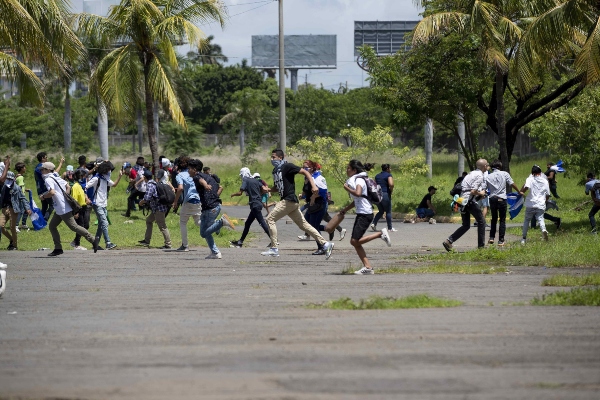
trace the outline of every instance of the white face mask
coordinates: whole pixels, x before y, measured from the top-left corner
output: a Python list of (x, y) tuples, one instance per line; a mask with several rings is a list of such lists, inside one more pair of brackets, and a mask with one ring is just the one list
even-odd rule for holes
[(50, 176), (51, 176), (52, 173), (50, 172), (47, 173), (42, 175), (43, 178), (46, 179)]

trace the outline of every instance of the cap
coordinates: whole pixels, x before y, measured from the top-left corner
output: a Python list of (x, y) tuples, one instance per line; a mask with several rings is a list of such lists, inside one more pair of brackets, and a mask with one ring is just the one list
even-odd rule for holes
[(127, 162), (125, 162), (124, 161), (123, 166), (124, 169), (129, 168), (131, 167), (131, 163)]
[(103, 162), (105, 161), (103, 157), (97, 157), (96, 159), (96, 163), (98, 164)]
[(437, 191), (438, 189), (433, 186), (429, 186), (428, 189), (428, 191), (435, 190)]
[(41, 168), (44, 169), (51, 170), (51, 171), (55, 170), (55, 165), (51, 162), (44, 162), (43, 164), (42, 162)]
[(165, 170), (161, 169), (159, 169), (156, 173), (156, 179), (158, 180), (162, 180), (164, 178), (165, 174)]
[(66, 170), (67, 171), (73, 171), (74, 169), (75, 168), (71, 165), (67, 165)]
[(171, 164), (170, 160), (166, 158), (163, 158), (161, 161), (162, 167), (165, 168), (169, 167)]
[(143, 173), (144, 177), (148, 178), (149, 179), (153, 178), (152, 177), (152, 173), (151, 171), (146, 169)]
[(6, 177), (6, 179), (9, 179), (14, 180), (15, 179), (15, 175), (13, 171), (8, 171)]
[(240, 169), (240, 171), (239, 175), (243, 177), (250, 177), (251, 175), (249, 168), (245, 167), (244, 167)]
[(262, 177), (259, 175), (261, 174), (257, 172), (253, 174), (252, 176), (253, 178)]

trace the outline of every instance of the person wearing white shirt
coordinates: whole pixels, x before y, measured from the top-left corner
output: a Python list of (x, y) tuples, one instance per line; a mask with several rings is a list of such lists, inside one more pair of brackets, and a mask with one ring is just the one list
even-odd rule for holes
[(506, 227), (507, 201), (507, 186), (511, 186), (517, 193), (519, 189), (515, 184), (512, 178), (508, 172), (502, 170), (502, 161), (496, 160), (491, 164), (492, 172), (486, 175), (486, 182), (489, 193), (489, 202), (492, 216), (491, 221), (490, 238), (487, 244), (493, 244), (495, 239), (496, 229), (499, 219), (499, 239), (498, 246), (503, 246), (504, 242)]
[(111, 242), (108, 232), (107, 203), (108, 193), (108, 188), (117, 186), (123, 174), (123, 169), (120, 169), (118, 179), (114, 182), (110, 179), (110, 175), (112, 168), (112, 163), (105, 161), (96, 166), (97, 172), (88, 182), (86, 188), (90, 188), (94, 190), (91, 199), (93, 209), (97, 216), (98, 222), (98, 226), (96, 234), (96, 241), (100, 241), (100, 236), (103, 235), (105, 240), (107, 250), (113, 249), (117, 247), (117, 245)]
[(363, 264), (364, 267), (354, 273), (358, 275), (363, 275), (374, 274), (373, 268), (368, 259), (365, 251), (362, 245), (375, 239), (380, 238), (385, 241), (388, 247), (392, 245), (387, 229), (385, 228), (378, 232), (365, 236), (364, 235), (370, 226), (374, 218), (373, 212), (373, 208), (367, 197), (367, 189), (366, 178), (368, 178), (367, 171), (372, 168), (372, 164), (363, 165), (360, 161), (355, 160), (351, 160), (347, 166), (346, 173), (349, 178), (344, 185), (344, 189), (348, 192), (353, 201), (342, 209), (339, 213), (343, 215), (352, 208), (356, 208), (356, 216), (352, 232), (350, 243), (355, 249), (359, 258)]
[(523, 196), (528, 190), (524, 205), (526, 209), (522, 232), (522, 237), (521, 244), (525, 244), (530, 221), (535, 218), (540, 226), (544, 240), (548, 241), (548, 234), (544, 220), (544, 214), (546, 207), (546, 202), (550, 195), (550, 190), (548, 181), (546, 177), (542, 175), (542, 171), (539, 166), (535, 165), (531, 169), (531, 174), (526, 181), (519, 193)]
[(470, 228), (470, 216), (472, 215), (476, 219), (478, 232), (478, 248), (483, 248), (485, 245), (485, 220), (476, 199), (486, 195), (487, 186), (484, 177), (484, 172), (486, 172), (488, 167), (488, 162), (484, 159), (479, 159), (476, 163), (476, 169), (469, 173), (462, 181), (462, 191), (460, 197), (464, 199), (462, 204), (466, 204), (461, 215), (462, 219), (462, 225), (451, 235), (443, 243), (444, 248), (448, 251), (452, 251), (453, 243), (465, 234)]
[(40, 200), (52, 199), (54, 208), (54, 213), (48, 224), (54, 244), (54, 250), (47, 255), (53, 257), (63, 254), (61, 239), (58, 230), (58, 225), (63, 221), (69, 229), (85, 238), (88, 242), (92, 243), (95, 253), (97, 250), (97, 243), (92, 235), (87, 230), (76, 223), (71, 206), (65, 200), (65, 194), (71, 192), (67, 182), (54, 172), (55, 168), (54, 164), (50, 162), (45, 162), (41, 164), (40, 169), (47, 191), (39, 196)]

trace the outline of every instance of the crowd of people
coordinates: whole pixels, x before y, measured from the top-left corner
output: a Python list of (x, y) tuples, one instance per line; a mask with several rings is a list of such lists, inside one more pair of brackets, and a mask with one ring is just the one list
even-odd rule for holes
[[(179, 213), (181, 244), (175, 251), (189, 252), (187, 223), (191, 217), (211, 251), (206, 259), (221, 259), (222, 255), (213, 238), (222, 228), (236, 229), (227, 215), (221, 213), (221, 181), (202, 161), (183, 156), (172, 162), (162, 155), (159, 160), (160, 169), (155, 170), (143, 157), (138, 157), (134, 166), (127, 161), (114, 174), (115, 167), (110, 161), (99, 158), (89, 164), (83, 155), (78, 158), (78, 168), (68, 164), (64, 173), (60, 174), (65, 160), (61, 157), (58, 166), (49, 161), (46, 151), (36, 155), (39, 163), (33, 170), (42, 216), (48, 223), (54, 246), (48, 256), (54, 257), (63, 254), (58, 226), (63, 222), (75, 235), (71, 245), (75, 250), (88, 250), (81, 243), (81, 237), (91, 244), (93, 251), (114, 249), (118, 246), (110, 240), (108, 206), (109, 190), (118, 186), (122, 179), (128, 180), (127, 208), (123, 216), (129, 218), (138, 206), (148, 210), (144, 239), (137, 242), (141, 246), (150, 246), (154, 223), (158, 226), (165, 242), (160, 249), (169, 250), (173, 246), (165, 219), (169, 212)], [(391, 203), (394, 183), (389, 164), (384, 164), (374, 180), (367, 176), (373, 165), (351, 159), (346, 168), (347, 180), (343, 187), (352, 201), (341, 208), (335, 219), (329, 215), (328, 208), (333, 203), (320, 164), (306, 159), (301, 166), (288, 162), (282, 150), (276, 148), (271, 155), (273, 186), (269, 187), (259, 174), (245, 167), (240, 170), (241, 186), (231, 197), (247, 194), (250, 211), (240, 238), (231, 242), (231, 247), (242, 248), (252, 224), (257, 221), (271, 242), (262, 255), (272, 257), (280, 256), (276, 221), (287, 216), (302, 230), (301, 240), (314, 240), (316, 245), (313, 255), (323, 255), (329, 260), (334, 247), (333, 236), (336, 229), (343, 240), (347, 230), (339, 225), (347, 212), (355, 207), (356, 213), (350, 241), (363, 265), (357, 274), (373, 274), (373, 269), (362, 246), (378, 237), (391, 247), (390, 232), (397, 231), (392, 226)], [(539, 225), (543, 238), (548, 241), (545, 219), (552, 221), (559, 229), (562, 221), (547, 212), (550, 196), (558, 198), (555, 166), (549, 162), (545, 174), (536, 164), (522, 187), (517, 186), (498, 160), (489, 165), (485, 158), (476, 161), (476, 169), (459, 177), (455, 183), (455, 206), (462, 216), (462, 225), (442, 243), (447, 252), (470, 228), (470, 218), (474, 216), (477, 229), (477, 247), (485, 247), (486, 212), (489, 206), (492, 215), (488, 244), (494, 244), (498, 233), (498, 247), (505, 244), (507, 204), (507, 188), (511, 187), (524, 198), (525, 215), (521, 243), (526, 243), (529, 226)], [(25, 163), (17, 162), (12, 172), (10, 156), (0, 163), (0, 229), (9, 242), (7, 250), (17, 250), (19, 228), (27, 229), (26, 221), (32, 210), (26, 195), (33, 192), (24, 185)], [(593, 173), (588, 173), (585, 189), (593, 203), (589, 218), (593, 234), (597, 233), (595, 216), (600, 210), (600, 182)], [(436, 210), (431, 199), (438, 189), (431, 185), (418, 207), (413, 222), (424, 220), (435, 221)], [(379, 211), (374, 215), (373, 201), (368, 195), (373, 180), (381, 193), (376, 205)], [(300, 195), (296, 190), (295, 177), (298, 173), (305, 178)], [(97, 228), (94, 236), (89, 231), (92, 210), (97, 218)], [(387, 227), (377, 231), (377, 224), (385, 213)], [(280, 201), (269, 204), (271, 193), (279, 193)], [(329, 233), (329, 241), (322, 236), (323, 231)], [(369, 227), (374, 233), (365, 235)], [(0, 272), (6, 265), (0, 263)], [(104, 248), (99, 245), (103, 237)]]

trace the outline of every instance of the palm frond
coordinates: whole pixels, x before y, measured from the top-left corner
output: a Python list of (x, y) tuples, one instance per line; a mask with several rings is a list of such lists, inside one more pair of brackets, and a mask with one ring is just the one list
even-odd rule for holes
[(434, 14), (424, 18), (418, 23), (413, 32), (413, 45), (417, 45), (420, 43), (426, 43), (431, 39), (439, 35), (444, 31), (449, 30), (454, 30), (458, 32), (462, 32), (468, 24), (471, 17), (469, 14), (458, 12), (447, 12), (443, 13)]
[(39, 107), (43, 107), (44, 90), (42, 81), (37, 77), (33, 71), (15, 57), (0, 51), (0, 76), (3, 76), (9, 80), (16, 83), (22, 99), (31, 103)]
[(587, 84), (591, 84), (600, 82), (600, 17), (596, 22), (596, 23), (593, 29), (590, 33), (586, 42), (582, 48), (575, 61), (575, 66), (578, 72), (582, 74), (584, 78), (584, 82)]
[(185, 128), (186, 124), (182, 111), (180, 107), (174, 90), (171, 84), (171, 80), (165, 67), (161, 62), (161, 61), (157, 54), (155, 54), (149, 67), (149, 71), (146, 90), (150, 90), (154, 99), (165, 106), (165, 107), (170, 113), (173, 121)]

